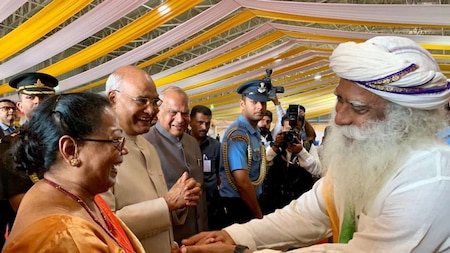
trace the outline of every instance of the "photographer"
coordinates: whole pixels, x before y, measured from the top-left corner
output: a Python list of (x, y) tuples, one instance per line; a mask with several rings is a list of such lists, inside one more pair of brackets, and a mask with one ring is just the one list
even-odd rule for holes
[(290, 105), (287, 114), (282, 117), (282, 131), (277, 134), (271, 148), (267, 150), (266, 158), (270, 166), (263, 185), (263, 193), (259, 200), (261, 208), (264, 214), (271, 213), (276, 209), (284, 207), (291, 201), (310, 189), (322, 172), (322, 168), (318, 157), (317, 150), (314, 146), (304, 147), (301, 140), (302, 128), (304, 124), (304, 118), (298, 115), (298, 107)]
[(299, 116), (304, 118), (304, 123), (302, 127), (303, 132), (302, 133), (301, 138), (304, 142), (303, 145), (309, 149), (310, 147), (314, 145), (314, 142), (316, 138), (316, 134), (314, 129), (310, 123), (306, 120), (306, 109), (304, 106), (300, 105), (298, 106)]
[(261, 136), (261, 141), (264, 146), (265, 144), (266, 150), (270, 148), (270, 144), (274, 141), (273, 136), (274, 136), (280, 131), (282, 127), (281, 120), (284, 114), (284, 111), (281, 105), (275, 92), (273, 92), (273, 94), (269, 97), (272, 102), (274, 103), (276, 110), (277, 116), (277, 120), (273, 129), (271, 131), (270, 128), (273, 119), (271, 111), (267, 110), (263, 118), (259, 121), (257, 126), (260, 130)]

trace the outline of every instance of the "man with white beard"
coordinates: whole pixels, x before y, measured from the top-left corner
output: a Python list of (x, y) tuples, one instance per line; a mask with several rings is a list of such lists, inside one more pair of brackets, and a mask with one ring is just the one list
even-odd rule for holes
[[(430, 53), (411, 40), (399, 37), (375, 37), (363, 43), (348, 42), (339, 45), (330, 57), (330, 67), (341, 78), (335, 92), (337, 99), (330, 132), (325, 142), (323, 166), (328, 169), (326, 176), (317, 182), (312, 189), (282, 209), (244, 224), (235, 224), (218, 231), (200, 233), (183, 241), (181, 252), (195, 253), (200, 252), (274, 252), (295, 248), (292, 252), (444, 252), (450, 251), (450, 221), (448, 217), (450, 210), (450, 148), (435, 134), (447, 124), (443, 108), (450, 98), (450, 85)], [(313, 245), (317, 241), (332, 236), (333, 243)]]

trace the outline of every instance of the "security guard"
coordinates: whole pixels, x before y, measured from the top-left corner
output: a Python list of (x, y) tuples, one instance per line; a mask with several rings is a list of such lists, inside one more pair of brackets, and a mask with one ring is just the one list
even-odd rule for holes
[(23, 118), (22, 122), (26, 121), (30, 117), (33, 110), (47, 97), (55, 94), (55, 88), (58, 84), (58, 80), (54, 77), (45, 73), (33, 72), (26, 73), (20, 74), (14, 77), (10, 80), (9, 85), (13, 88), (17, 89), (20, 101), (17, 103), (17, 107), (23, 114)]
[(226, 226), (236, 222), (242, 223), (254, 218), (262, 218), (262, 213), (258, 201), (258, 197), (262, 191), (261, 183), (264, 181), (266, 167), (265, 162), (265, 149), (261, 142), (260, 131), (257, 125), (258, 121), (262, 119), (266, 111), (266, 102), (270, 100), (268, 94), (271, 88), (271, 84), (262, 80), (256, 80), (247, 82), (238, 88), (237, 92), (242, 95), (240, 102), (241, 114), (237, 120), (227, 129), (223, 137), (220, 172), (221, 184), (220, 189), (222, 216), (222, 226)]
[[(16, 173), (12, 168), (11, 164), (12, 160), (12, 154), (8, 151), (11, 144), (15, 140), (14, 134), (1, 138), (0, 143), (1, 158), (0, 163), (1, 182), (0, 185), (0, 209), (5, 211), (5, 215), (2, 218), (0, 224), (0, 233), (3, 235), (6, 229), (11, 228), (15, 215), (14, 211), (16, 211), (25, 193), (33, 184), (33, 182), (38, 180), (36, 175), (30, 175), (30, 177)], [(58, 80), (54, 77), (45, 73), (33, 72), (29, 72), (20, 74), (12, 78), (9, 83), (10, 86), (17, 89), (20, 101), (17, 103), (17, 107), (23, 114), (21, 122), (27, 121), (31, 115), (32, 111), (48, 96), (55, 94), (54, 87), (58, 86)], [(0, 240), (0, 248), (3, 246), (4, 240)]]

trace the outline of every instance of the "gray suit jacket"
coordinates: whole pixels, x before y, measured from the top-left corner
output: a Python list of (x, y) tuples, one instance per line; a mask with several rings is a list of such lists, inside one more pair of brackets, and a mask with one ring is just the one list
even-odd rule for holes
[(203, 183), (202, 154), (199, 146), (196, 140), (188, 134), (184, 134), (180, 140), (174, 137), (164, 130), (158, 122), (155, 126), (151, 128), (149, 132), (143, 135), (148, 141), (154, 145), (160, 157), (165, 179), (167, 183), (167, 187), (170, 188), (186, 170), (197, 182), (202, 184), (203, 193), (198, 206), (194, 208), (189, 208), (188, 215), (184, 224), (180, 225), (174, 225), (173, 229), (175, 241), (180, 243), (181, 239), (187, 238), (197, 233), (208, 229), (207, 222), (206, 197), (205, 190)]

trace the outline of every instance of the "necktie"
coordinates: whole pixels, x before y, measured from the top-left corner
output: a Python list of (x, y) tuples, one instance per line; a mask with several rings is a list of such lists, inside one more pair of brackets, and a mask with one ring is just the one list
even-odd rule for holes
[(10, 126), (7, 130), (9, 134), (10, 132), (10, 134), (14, 132), (15, 129), (11, 127)]

